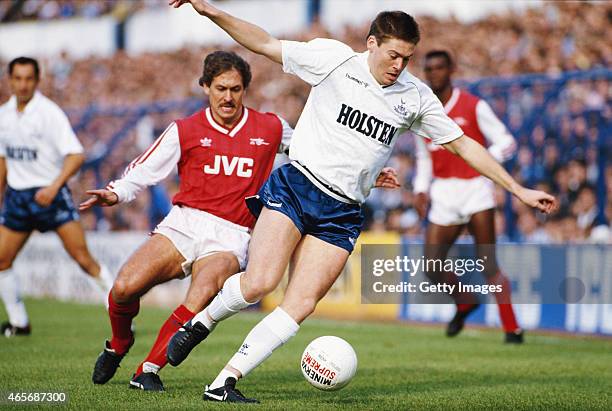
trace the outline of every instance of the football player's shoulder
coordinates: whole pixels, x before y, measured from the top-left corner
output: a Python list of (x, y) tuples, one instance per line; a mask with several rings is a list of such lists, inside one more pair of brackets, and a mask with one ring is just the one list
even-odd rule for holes
[(319, 49), (337, 53), (342, 56), (346, 56), (346, 57), (357, 54), (351, 47), (344, 43), (340, 41), (334, 39), (324, 38), (316, 38), (308, 42)]
[(431, 89), (427, 84), (417, 77), (411, 73), (404, 69), (398, 80), (405, 86), (407, 91), (416, 91), (421, 102), (437, 98)]
[(462, 89), (460, 89), (460, 98), (462, 98), (466, 103), (477, 104), (477, 103), (482, 100), (477, 96), (472, 94), (466, 90)]
[(39, 116), (40, 120), (43, 120), (52, 124), (56, 121), (64, 122), (68, 118), (66, 112), (55, 102), (46, 96), (41, 93), (38, 93), (36, 98), (39, 99), (37, 107), (35, 111), (37, 116)]
[(39, 92), (38, 92), (36, 96), (37, 99), (39, 99), (39, 103), (41, 107), (50, 112), (55, 113), (59, 112), (63, 112), (62, 108), (54, 101), (50, 99), (50, 98)]
[(248, 118), (249, 122), (261, 124), (280, 124), (280, 120), (278, 115), (274, 113), (270, 112), (263, 112), (253, 109), (249, 107), (245, 107), (248, 109)]
[(194, 113), (185, 117), (174, 119), (170, 124), (170, 125), (174, 123), (175, 124), (177, 125), (187, 123), (204, 123), (205, 115), (205, 111), (203, 110), (199, 110)]

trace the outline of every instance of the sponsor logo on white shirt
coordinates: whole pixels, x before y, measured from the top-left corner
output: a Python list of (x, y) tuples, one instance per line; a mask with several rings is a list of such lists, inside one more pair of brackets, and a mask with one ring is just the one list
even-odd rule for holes
[(364, 81), (360, 80), (352, 75), (351, 76), (348, 72), (347, 74), (346, 72), (345, 77), (348, 79), (355, 82), (365, 88), (367, 88), (369, 85), (370, 84)]

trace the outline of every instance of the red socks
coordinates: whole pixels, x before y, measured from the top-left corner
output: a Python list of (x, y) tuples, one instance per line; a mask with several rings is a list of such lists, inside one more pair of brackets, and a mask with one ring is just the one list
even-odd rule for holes
[(487, 282), (492, 285), (501, 285), (502, 291), (501, 293), (494, 293), (498, 305), (501, 323), (505, 332), (515, 332), (519, 327), (517, 322), (515, 316), (511, 302), (511, 284), (501, 271), (498, 271), (495, 276), (487, 278)]
[(118, 355), (124, 355), (129, 349), (132, 343), (133, 337), (131, 329), (132, 320), (139, 312), (140, 300), (126, 304), (117, 304), (113, 299), (111, 291), (108, 298), (109, 307), (108, 310), (112, 331), (112, 338), (110, 342), (110, 346)]
[(158, 334), (158, 336), (150, 352), (143, 362), (141, 363), (136, 372), (136, 376), (143, 372), (143, 363), (148, 362), (153, 363), (161, 369), (167, 364), (166, 352), (169, 340), (180, 327), (194, 317), (195, 313), (192, 312), (183, 305), (180, 305), (170, 316), (162, 326)]

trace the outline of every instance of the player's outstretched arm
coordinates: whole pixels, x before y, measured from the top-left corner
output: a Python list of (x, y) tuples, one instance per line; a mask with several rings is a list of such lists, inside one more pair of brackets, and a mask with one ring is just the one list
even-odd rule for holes
[(79, 211), (84, 211), (94, 206), (108, 207), (114, 205), (118, 203), (118, 196), (113, 192), (109, 190), (103, 189), (99, 189), (95, 190), (89, 190), (85, 193), (91, 196), (91, 197), (79, 205)]
[(459, 138), (443, 145), (447, 149), (453, 153), (459, 155), (478, 171), (483, 175), (489, 178), (513, 194), (523, 202), (528, 205), (548, 214), (556, 208), (557, 203), (554, 197), (544, 192), (525, 188), (516, 182), (506, 171), (490, 154), (483, 146), (467, 136), (464, 135)]
[(230, 35), (235, 40), (240, 44), (255, 53), (263, 55), (276, 62), (282, 65), (282, 50), (280, 41), (272, 36), (260, 27), (235, 17), (216, 8), (204, 0), (169, 0), (169, 5), (176, 8), (188, 3), (201, 15), (207, 17)]

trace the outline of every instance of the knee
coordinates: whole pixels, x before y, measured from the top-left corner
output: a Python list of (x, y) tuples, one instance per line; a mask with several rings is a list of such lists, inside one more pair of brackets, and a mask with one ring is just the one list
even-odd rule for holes
[(315, 297), (305, 297), (295, 301), (283, 301), (281, 306), (291, 317), (295, 319), (298, 324), (303, 321), (315, 311), (318, 301)]
[(230, 277), (238, 272), (240, 267), (236, 259), (233, 255), (229, 255), (222, 259), (217, 262), (216, 273), (217, 273), (215, 277), (212, 282), (207, 282), (204, 286), (208, 288), (216, 288), (215, 293), (219, 291), (223, 286), (226, 280)]
[(278, 283), (275, 279), (265, 275), (259, 275), (247, 272), (242, 276), (241, 287), (243, 296), (247, 301), (252, 302), (258, 301), (271, 292), (277, 287)]
[(114, 301), (120, 304), (131, 303), (137, 296), (136, 289), (131, 281), (120, 273), (114, 283), (111, 291)]

